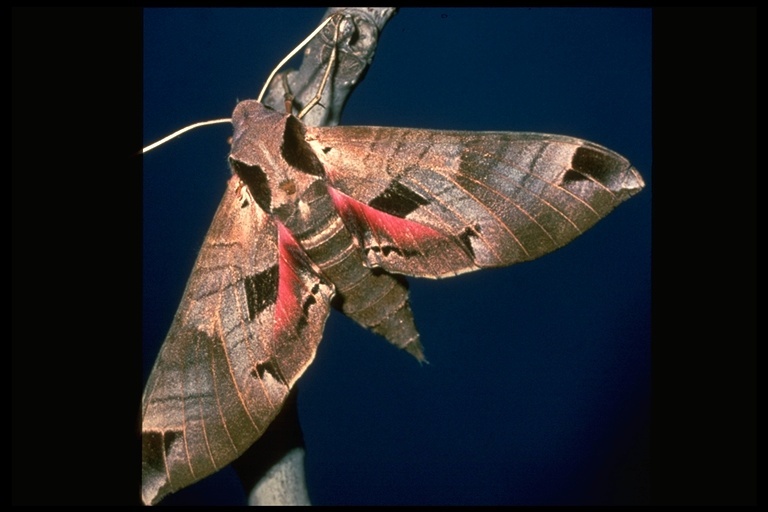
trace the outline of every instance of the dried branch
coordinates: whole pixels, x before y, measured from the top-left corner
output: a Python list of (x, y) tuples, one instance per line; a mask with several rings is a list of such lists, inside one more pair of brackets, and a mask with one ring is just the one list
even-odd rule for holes
[[(335, 14), (342, 14), (339, 19), (331, 22), (307, 47), (299, 70), (289, 70), (274, 76), (263, 102), (278, 111), (284, 109), (285, 93), (291, 93), (294, 98), (294, 112), (298, 112), (314, 98), (318, 91), (332, 51), (335, 32), (338, 23), (340, 36), (330, 79), (323, 89), (319, 104), (310, 110), (302, 120), (306, 125), (321, 126), (338, 125), (346, 102), (355, 87), (362, 81), (374, 56), (379, 35), (387, 22), (396, 12), (395, 8), (348, 7), (344, 8), (329, 8), (323, 19)], [(295, 387), (282, 411), (261, 438), (233, 464), (247, 492), (249, 505), (310, 505), (304, 474), (304, 444), (298, 417), (296, 395), (298, 391)]]

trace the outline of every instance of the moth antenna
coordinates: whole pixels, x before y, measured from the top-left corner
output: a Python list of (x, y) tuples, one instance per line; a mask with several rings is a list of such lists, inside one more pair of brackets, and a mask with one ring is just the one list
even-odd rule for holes
[(280, 62), (274, 69), (269, 76), (260, 93), (256, 100), (261, 102), (274, 76), (285, 64), (289, 60), (313, 39), (330, 21), (343, 15), (336, 14), (329, 17), (325, 20), (309, 35), (285, 57)]
[[(266, 91), (274, 76), (285, 64), (289, 60), (304, 47), (333, 19), (343, 17), (343, 14), (335, 14), (325, 19), (319, 26), (285, 57), (281, 61), (270, 74), (256, 101), (261, 102)], [(220, 119), (195, 123), (178, 130), (158, 141), (143, 148), (141, 152), (143, 154), (186, 132), (196, 128), (212, 124), (231, 123), (231, 118)], [(320, 96), (330, 74), (331, 66), (329, 64), (320, 87), (320, 91), (300, 113), (299, 118), (303, 117), (310, 108), (314, 106), (319, 102)], [(331, 65), (336, 56), (336, 45), (339, 35), (339, 25), (337, 25), (334, 37), (334, 45), (331, 55)], [(293, 97), (290, 98), (286, 97), (286, 108), (288, 114), (292, 110), (291, 106)], [(289, 91), (287, 79), (284, 75), (283, 80), (287, 91)]]
[(231, 123), (231, 119), (229, 118), (220, 119), (200, 122), (189, 125), (167, 136), (162, 139), (143, 148), (141, 153), (145, 153), (186, 132), (199, 127), (214, 124)]
[(332, 50), (329, 58), (329, 62), (317, 93), (300, 112), (297, 117), (301, 119), (316, 105), (321, 101), (322, 94), (331, 72), (331, 70), (335, 63), (337, 51), (337, 46), (339, 38), (340, 27), (341, 23), (338, 23), (335, 28), (333, 44)]

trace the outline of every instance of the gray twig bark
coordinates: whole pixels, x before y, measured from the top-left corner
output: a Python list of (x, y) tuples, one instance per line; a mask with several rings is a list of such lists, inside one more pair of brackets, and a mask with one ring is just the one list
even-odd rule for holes
[[(313, 126), (333, 126), (339, 123), (342, 111), (351, 93), (364, 77), (374, 57), (379, 35), (388, 21), (396, 12), (395, 8), (346, 7), (348, 8), (330, 8), (325, 14), (323, 20), (335, 14), (344, 15), (339, 21), (332, 21), (306, 47), (303, 60), (299, 70), (289, 70), (278, 74), (273, 80), (264, 99), (265, 104), (279, 111), (284, 108), (284, 94), (288, 92), (293, 95), (295, 112), (299, 111), (316, 95), (325, 72), (332, 49), (336, 24), (341, 22), (336, 61), (333, 66), (331, 79), (323, 89), (320, 105), (312, 109), (302, 120), (305, 124)], [(290, 91), (286, 91), (283, 76), (286, 76)]]
[[(340, 23), (336, 57), (329, 80), (323, 89), (319, 104), (310, 110), (302, 120), (305, 124), (315, 126), (333, 126), (339, 123), (342, 111), (351, 93), (363, 78), (374, 57), (379, 35), (388, 21), (396, 12), (395, 8), (344, 7), (328, 9), (323, 18), (336, 14), (344, 15), (328, 24), (325, 28), (307, 47), (299, 70), (288, 70), (275, 76), (264, 98), (264, 103), (278, 111), (283, 111), (286, 92), (294, 97), (294, 112), (298, 112), (315, 97), (325, 74), (333, 48), (336, 25)], [(304, 473), (304, 444), (298, 417), (296, 397), (297, 389), (293, 390), (292, 396), (286, 403), (283, 410), (263, 436), (233, 464), (247, 492), (249, 505), (310, 505)]]

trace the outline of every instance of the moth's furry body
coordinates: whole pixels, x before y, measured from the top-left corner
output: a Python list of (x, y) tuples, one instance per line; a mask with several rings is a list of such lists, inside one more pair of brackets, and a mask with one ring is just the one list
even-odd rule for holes
[(641, 176), (623, 157), (601, 146), (569, 137), (527, 133), (485, 132), (456, 132), (374, 127), (307, 127), (291, 115), (277, 113), (255, 101), (243, 101), (233, 113), (234, 134), (229, 164), (234, 172), (199, 255), (180, 306), (145, 390), (143, 409), (143, 500), (154, 504), (167, 494), (209, 475), (235, 459), (261, 435), (279, 411), (293, 385), (314, 358), (331, 305), (423, 361), (422, 349), (410, 309), (405, 275), (436, 278), (533, 259), (566, 244), (644, 186)]

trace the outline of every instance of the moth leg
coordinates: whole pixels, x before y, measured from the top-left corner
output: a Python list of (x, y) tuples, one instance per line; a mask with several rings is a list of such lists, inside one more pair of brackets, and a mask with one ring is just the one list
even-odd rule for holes
[(292, 113), (292, 107), (294, 99), (294, 95), (291, 92), (289, 83), (287, 77), (287, 72), (282, 75), (282, 81), (285, 92), (284, 99), (286, 111), (287, 115)]
[(334, 36), (331, 53), (329, 58), (329, 62), (319, 88), (316, 94), (299, 113), (297, 117), (301, 119), (316, 105), (321, 101), (322, 94), (336, 60), (338, 43), (340, 35), (341, 20), (335, 25)]

